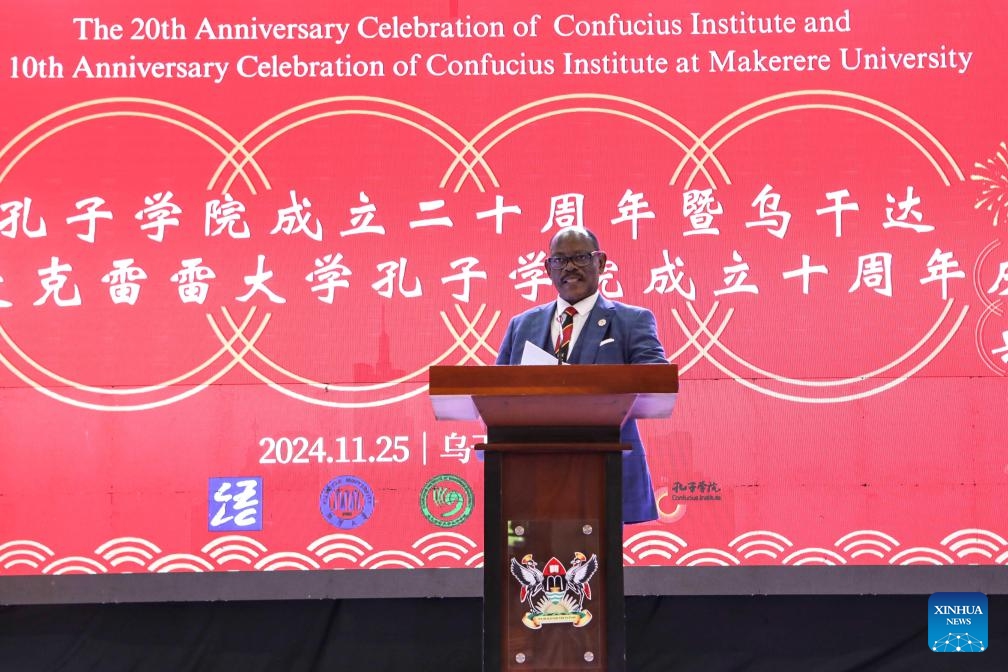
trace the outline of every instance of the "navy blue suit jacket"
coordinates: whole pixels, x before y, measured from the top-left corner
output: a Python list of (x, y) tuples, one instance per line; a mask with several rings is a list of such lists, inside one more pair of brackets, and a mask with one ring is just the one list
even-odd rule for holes
[[(662, 345), (657, 338), (657, 329), (654, 315), (646, 309), (607, 300), (600, 294), (568, 357), (568, 362), (576, 364), (668, 364)], [(629, 420), (621, 429), (620, 441), (632, 445), (632, 450), (623, 454), (623, 519), (626, 524), (657, 519), (657, 509), (645, 453), (635, 421)], [(511, 319), (499, 352), (496, 364), (520, 364), (526, 340), (552, 353), (550, 326), (556, 310), (556, 301), (531, 309)]]

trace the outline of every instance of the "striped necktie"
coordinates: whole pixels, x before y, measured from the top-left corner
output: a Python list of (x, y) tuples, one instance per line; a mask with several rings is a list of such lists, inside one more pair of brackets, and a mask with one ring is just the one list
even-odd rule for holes
[(555, 353), (559, 361), (563, 362), (567, 361), (573, 328), (574, 316), (578, 314), (577, 310), (572, 306), (568, 306), (561, 317), (561, 328), (555, 346)]

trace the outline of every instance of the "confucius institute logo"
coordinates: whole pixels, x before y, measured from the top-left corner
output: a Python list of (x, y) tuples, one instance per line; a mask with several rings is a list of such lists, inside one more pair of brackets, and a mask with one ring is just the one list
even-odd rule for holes
[(437, 526), (447, 528), (458, 526), (472, 514), (474, 498), (473, 490), (465, 480), (452, 474), (441, 474), (430, 479), (423, 488), (420, 494), (420, 507), (427, 520)]

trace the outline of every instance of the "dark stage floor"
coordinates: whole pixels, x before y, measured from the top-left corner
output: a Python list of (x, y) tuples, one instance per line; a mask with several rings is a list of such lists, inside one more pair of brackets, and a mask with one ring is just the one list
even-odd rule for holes
[[(480, 669), (481, 601), (473, 598), (441, 599), (332, 600), (25, 606), (0, 607), (0, 669), (4, 672), (86, 671), (109, 672), (182, 671), (219, 672), (358, 670), (476, 671)], [(936, 654), (927, 649), (927, 596), (627, 597), (627, 669), (635, 671), (772, 672), (917, 671), (1008, 670), (1008, 596), (989, 596), (990, 650), (977, 654)]]

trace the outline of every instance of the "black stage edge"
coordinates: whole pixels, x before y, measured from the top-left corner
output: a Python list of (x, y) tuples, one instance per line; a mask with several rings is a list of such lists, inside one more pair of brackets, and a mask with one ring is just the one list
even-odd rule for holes
[[(410, 598), (478, 598), (484, 593), (483, 569), (383, 569), (379, 571), (281, 571), (153, 573), (86, 575), (0, 576), (0, 605), (150, 602), (197, 602), (201, 601)], [(624, 567), (625, 594), (629, 596), (836, 595), (929, 595), (934, 592), (976, 591), (991, 594), (1008, 594), (1008, 570), (1004, 566), (862, 566)]]
[[(0, 671), (5, 672), (223, 672), (396, 671), (477, 672), (480, 668), (482, 600), (475, 598), (416, 599), (299, 600), (0, 606)], [(637, 672), (701, 671), (706, 672), (912, 672), (981, 670), (1008, 671), (1008, 595), (989, 595), (990, 650), (976, 654), (937, 654), (927, 649), (927, 595), (858, 596), (854, 595), (778, 596), (638, 596), (626, 598), (627, 669)]]

